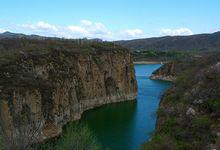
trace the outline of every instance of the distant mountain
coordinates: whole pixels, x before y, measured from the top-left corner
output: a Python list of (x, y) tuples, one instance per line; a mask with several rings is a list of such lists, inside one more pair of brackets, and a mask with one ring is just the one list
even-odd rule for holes
[(151, 38), (141, 39), (120, 41), (116, 41), (116, 43), (128, 48), (135, 50), (149, 50), (166, 51), (170, 50), (175, 51), (190, 51), (194, 50), (201, 51), (219, 51), (220, 49), (220, 32), (215, 32), (217, 33), (207, 34), (202, 34), (187, 36), (170, 36)]
[(7, 38), (22, 38), (37, 39), (45, 39), (48, 37), (45, 37), (37, 35), (31, 34), (33, 35), (27, 35), (20, 33), (13, 33), (9, 32), (5, 32), (0, 34), (0, 39)]
[[(160, 51), (220, 51), (220, 32), (214, 32), (216, 33), (208, 34), (200, 34), (188, 36), (170, 36), (158, 37), (141, 39), (129, 40), (116, 41), (115, 43), (123, 46), (132, 50), (139, 51), (153, 50)], [(9, 38), (18, 38), (39, 39), (39, 40), (46, 39), (60, 39), (62, 38), (52, 37), (47, 37), (31, 34), (33, 35), (27, 35), (19, 33), (18, 33), (5, 32), (0, 34), (0, 39)], [(102, 40), (100, 39), (90, 39), (90, 41), (102, 42)]]
[[(37, 35), (34, 34), (28, 35), (20, 33), (14, 33), (10, 32), (6, 31), (8, 32), (0, 33), (0, 39), (4, 39), (6, 38), (11, 39), (22, 38), (33, 39), (42, 40), (47, 39), (58, 40), (60, 39), (69, 40), (64, 38), (54, 37), (49, 37)], [(82, 38), (81, 40), (85, 40), (83, 41), (88, 40), (94, 42), (104, 42), (103, 40), (98, 38), (90, 39)], [(68, 39), (70, 40), (78, 40), (80, 39)]]

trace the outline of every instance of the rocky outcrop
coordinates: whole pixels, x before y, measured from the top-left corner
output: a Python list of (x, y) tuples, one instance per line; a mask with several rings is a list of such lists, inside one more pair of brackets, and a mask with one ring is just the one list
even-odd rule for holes
[(176, 79), (176, 73), (174, 69), (174, 63), (172, 62), (170, 62), (165, 64), (157, 70), (153, 72), (151, 76), (150, 75), (150, 79), (155, 80), (171, 81), (175, 81)]
[(0, 77), (0, 111), (2, 127), (6, 135), (21, 136), (22, 132), (26, 138), (29, 133), (39, 141), (59, 135), (62, 131), (62, 126), (71, 121), (79, 119), (84, 111), (106, 104), (131, 100), (136, 99), (137, 93), (137, 86), (133, 62), (130, 53), (125, 49), (113, 45), (107, 46), (97, 42), (96, 45), (87, 45), (82, 48), (78, 45), (78, 50), (73, 50), (67, 46), (61, 49), (57, 48), (47, 51), (38, 52), (34, 51), (29, 52), (23, 51), (16, 55), (16, 58), (6, 63), (1, 64), (0, 69), (1, 74)]
[(189, 68), (193, 67), (195, 62), (203, 60), (203, 58), (195, 56), (193, 57), (185, 58), (168, 62), (161, 66), (160, 68), (153, 72), (151, 76), (150, 75), (150, 79), (155, 80), (172, 81), (172, 82), (176, 80), (178, 76), (180, 76), (183, 72)]
[(151, 78), (149, 79), (155, 80), (159, 80), (172, 82), (176, 80), (176, 77), (175, 76), (171, 76), (159, 75), (153, 75), (149, 77)]

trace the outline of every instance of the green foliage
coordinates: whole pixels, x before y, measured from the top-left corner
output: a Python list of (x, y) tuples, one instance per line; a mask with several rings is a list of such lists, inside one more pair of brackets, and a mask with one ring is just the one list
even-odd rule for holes
[(4, 146), (4, 140), (0, 132), (0, 150), (3, 150)]
[(209, 105), (213, 112), (220, 112), (220, 100), (209, 100)]
[(101, 149), (99, 144), (98, 143), (96, 138), (87, 126), (83, 126), (79, 124), (72, 123), (68, 125), (67, 125), (62, 136), (52, 141), (48, 141), (47, 143), (40, 145), (36, 146), (35, 149), (38, 150), (99, 150)]
[(216, 140), (216, 145), (217, 149), (220, 149), (220, 138), (219, 136)]
[(220, 84), (220, 75), (217, 75), (216, 79), (217, 77), (217, 83)]
[(165, 116), (166, 114), (162, 108), (159, 108), (156, 113), (156, 116)]
[(176, 124), (176, 120), (174, 118), (170, 118), (166, 120), (162, 126), (161, 132), (167, 134), (168, 134), (172, 131), (175, 124)]
[[(187, 88), (191, 86), (192, 86), (193, 82), (192, 83), (193, 79), (191, 76), (191, 74), (193, 74), (192, 70), (188, 69), (190, 70), (183, 71), (179, 77), (177, 79), (175, 83), (175, 84), (179, 87), (177, 88), (182, 90), (181, 92), (182, 92)], [(180, 94), (182, 93), (180, 93), (178, 93)]]
[(103, 70), (103, 64), (102, 66), (103, 63), (99, 57), (97, 57), (93, 56), (92, 58), (95, 63), (100, 70)]
[(169, 136), (165, 134), (160, 134), (162, 135), (156, 135), (147, 143), (143, 144), (141, 149), (144, 150), (176, 150), (177, 148), (177, 143)]
[(97, 41), (93, 40), (81, 39), (74, 39), (68, 40), (69, 39), (50, 38), (40, 39), (18, 38), (14, 38), (10, 39), (6, 38), (0, 40), (0, 66), (6, 64), (10, 63), (8, 62), (13, 62), (18, 59), (19, 56), (26, 57), (30, 55), (38, 57), (44, 55), (55, 52), (59, 52), (66, 51), (64, 52), (85, 53), (95, 53), (100, 51), (113, 51), (122, 52), (127, 51), (127, 49), (123, 47), (110, 42)]
[(212, 123), (210, 118), (207, 116), (200, 116), (195, 118), (194, 118), (192, 122), (192, 126), (196, 131), (200, 131), (200, 133), (203, 129), (203, 131), (207, 131), (210, 127), (211, 123)]
[(165, 61), (170, 60), (174, 60), (182, 58), (184, 58), (188, 57), (192, 55), (190, 52), (174, 51), (159, 51), (152, 49), (148, 50), (140, 51), (132, 51), (133, 57), (134, 55), (135, 60), (138, 60), (143, 59), (148, 60), (148, 59)]

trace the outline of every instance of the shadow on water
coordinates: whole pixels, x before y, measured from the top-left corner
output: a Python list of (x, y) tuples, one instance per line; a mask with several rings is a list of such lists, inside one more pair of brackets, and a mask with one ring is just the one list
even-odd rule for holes
[(81, 123), (84, 123), (88, 125), (91, 130), (95, 133), (99, 141), (100, 141), (104, 148), (108, 147), (109, 148), (111, 147), (115, 149), (129, 149), (129, 143), (132, 142), (130, 137), (133, 137), (132, 133), (134, 125), (134, 121), (137, 107), (137, 102), (135, 101), (130, 101), (126, 102), (111, 104), (87, 112), (82, 116)]
[(150, 65), (135, 65), (136, 74), (138, 85), (138, 94), (137, 101), (132, 101), (121, 103), (112, 104), (106, 105), (102, 107), (91, 110), (84, 113), (80, 122), (87, 125), (93, 132), (97, 137), (102, 146), (111, 150), (135, 150), (140, 149), (141, 144), (146, 141), (150, 139), (150, 133), (154, 131), (156, 121), (155, 114), (160, 102), (160, 98), (166, 89), (169, 87), (170, 83), (166, 82), (149, 80), (149, 77), (153, 71), (162, 66), (158, 64), (154, 65)]

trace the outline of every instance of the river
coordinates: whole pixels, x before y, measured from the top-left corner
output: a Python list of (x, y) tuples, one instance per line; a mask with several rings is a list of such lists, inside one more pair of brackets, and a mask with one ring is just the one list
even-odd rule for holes
[(154, 132), (156, 120), (155, 114), (160, 102), (160, 98), (166, 89), (169, 87), (170, 83), (166, 82), (149, 80), (149, 77), (153, 71), (160, 67), (160, 64), (151, 64), (149, 65), (135, 65), (136, 76), (138, 84), (138, 96), (136, 101), (132, 101), (120, 103), (106, 105), (102, 107), (87, 111), (83, 115), (81, 121), (86, 124), (91, 129), (98, 139), (100, 143), (104, 148), (108, 148), (110, 150), (135, 150), (140, 149), (142, 143), (150, 139), (150, 133)]

